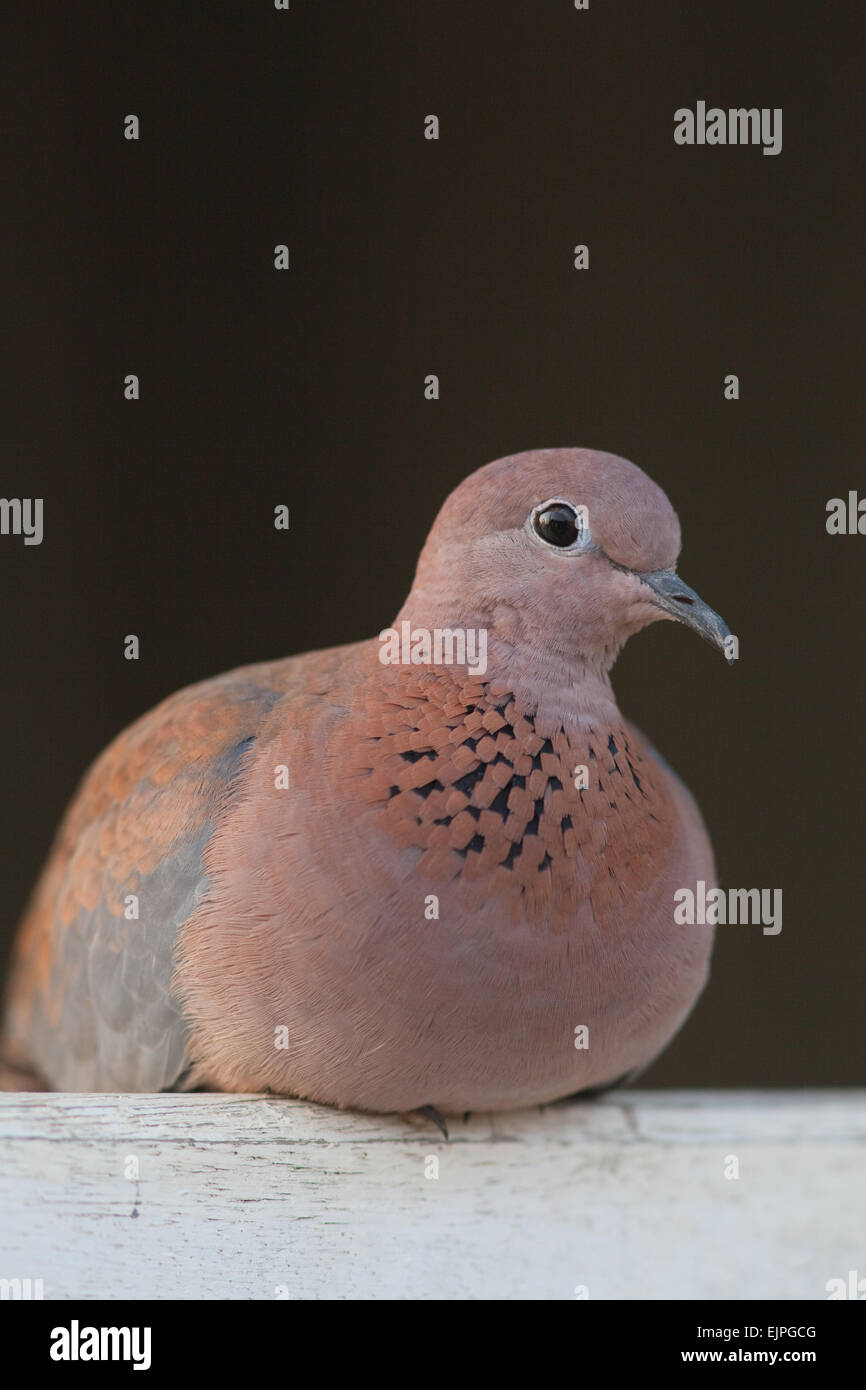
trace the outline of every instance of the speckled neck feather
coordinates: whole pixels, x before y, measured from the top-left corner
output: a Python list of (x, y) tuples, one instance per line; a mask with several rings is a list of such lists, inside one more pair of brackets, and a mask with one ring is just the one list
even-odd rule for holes
[[(389, 684), (385, 700), (371, 710), (359, 747), (362, 796), (370, 803), (381, 803), (383, 825), (401, 848), (418, 850), (418, 873), (429, 880), (480, 879), (491, 873), (491, 892), (519, 893), (532, 913), (548, 906), (560, 927), (567, 925), (575, 898), (590, 886), (600, 911), (607, 896), (621, 891), (611, 868), (600, 881), (593, 867), (604, 847), (614, 841), (629, 844), (629, 853), (619, 860), (634, 892), (652, 873), (652, 854), (667, 840), (653, 808), (666, 797), (635, 734), (624, 727), (559, 728), (545, 734), (537, 730), (534, 709), (519, 706), (511, 693), (491, 690), (491, 683), (449, 672), (407, 673)], [(575, 771), (586, 767), (588, 788), (576, 789)]]

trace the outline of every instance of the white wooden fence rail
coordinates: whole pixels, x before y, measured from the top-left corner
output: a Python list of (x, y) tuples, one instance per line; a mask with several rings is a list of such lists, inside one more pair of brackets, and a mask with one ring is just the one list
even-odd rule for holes
[(829, 1280), (866, 1279), (866, 1091), (634, 1093), (452, 1123), (450, 1143), (431, 1125), (421, 1128), (400, 1118), (348, 1114), (283, 1099), (222, 1095), (0, 1094), (0, 1282), (0, 1297), (112, 1298), (713, 1299), (749, 1298), (826, 1299)]

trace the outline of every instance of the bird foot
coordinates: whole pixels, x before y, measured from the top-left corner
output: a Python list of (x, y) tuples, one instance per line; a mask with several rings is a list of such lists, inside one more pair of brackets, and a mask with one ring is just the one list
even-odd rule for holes
[(439, 1111), (433, 1105), (426, 1105), (406, 1114), (406, 1118), (412, 1123), (418, 1124), (432, 1121), (439, 1129), (446, 1140), (451, 1141), (446, 1121)]

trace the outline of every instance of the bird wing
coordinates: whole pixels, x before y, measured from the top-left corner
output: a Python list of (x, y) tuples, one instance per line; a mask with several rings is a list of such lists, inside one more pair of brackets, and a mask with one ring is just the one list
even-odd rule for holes
[(171, 991), (175, 938), (207, 888), (202, 856), (265, 717), (279, 697), (279, 662), (249, 667), (177, 692), (119, 736), (90, 768), (69, 808), (21, 926), (14, 951), (5, 1022), (4, 1051), (15, 1063), (32, 1066), (54, 1089), (156, 1091), (177, 1086), (188, 1066), (186, 1025)]
[(674, 768), (637, 726), (626, 721), (626, 728), (643, 744), (645, 748), (657, 761), (668, 775), (671, 792), (680, 817), (681, 832), (685, 837), (691, 857), (695, 863), (703, 865), (704, 878), (709, 883), (715, 883), (715, 867), (713, 851), (700, 809), (693, 795)]

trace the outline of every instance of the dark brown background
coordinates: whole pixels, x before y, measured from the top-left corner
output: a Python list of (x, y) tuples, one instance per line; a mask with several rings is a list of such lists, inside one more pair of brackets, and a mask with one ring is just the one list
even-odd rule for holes
[[(568, 0), (294, 0), (288, 14), (246, 1), (163, 6), (36, 4), (6, 23), (3, 134), (6, 195), (2, 495), (45, 497), (45, 540), (40, 549), (0, 536), (3, 622), (2, 930), (10, 935), (62, 809), (86, 765), (119, 729), (174, 688), (238, 664), (373, 634), (390, 621), (409, 586), (415, 557), (442, 498), (486, 460), (529, 447), (587, 445), (630, 456), (666, 488), (684, 524), (683, 574), (740, 634), (742, 658), (733, 671), (689, 633), (664, 623), (633, 640), (614, 673), (620, 703), (683, 774), (704, 808), (724, 884), (784, 889), (784, 929), (776, 939), (753, 927), (720, 927), (712, 984), (685, 1030), (644, 1080), (651, 1085), (817, 1085), (863, 1082), (863, 537), (826, 536), (826, 499), (862, 489), (862, 7), (753, 0), (601, 3), (580, 14)], [(784, 151), (773, 159), (756, 148), (677, 148), (672, 112), (697, 102), (784, 108)], [(275, 503), (291, 506), (290, 534), (271, 529)], [(125, 373), (141, 375), (142, 401), (122, 400)], [(125, 633), (141, 634), (142, 660), (121, 658)], [(291, 272), (272, 269), (275, 243), (290, 244)], [(590, 245), (590, 272), (572, 270), (574, 243)], [(441, 401), (423, 401), (425, 373), (440, 374)], [(141, 117), (139, 144), (121, 138), (127, 112)], [(740, 402), (722, 399), (725, 373), (739, 373)], [(421, 138), (428, 112), (441, 118), (439, 144)]]

